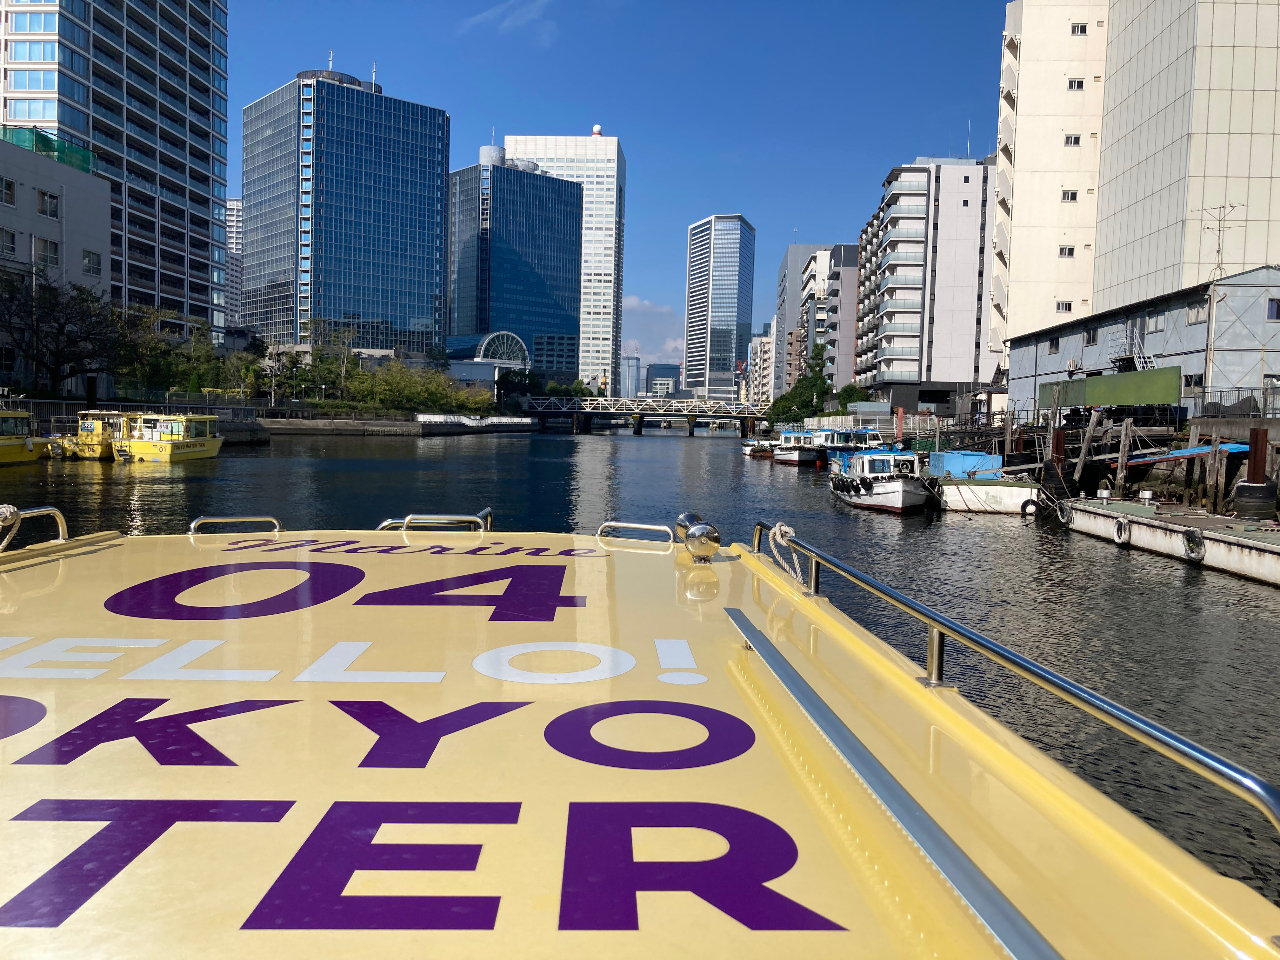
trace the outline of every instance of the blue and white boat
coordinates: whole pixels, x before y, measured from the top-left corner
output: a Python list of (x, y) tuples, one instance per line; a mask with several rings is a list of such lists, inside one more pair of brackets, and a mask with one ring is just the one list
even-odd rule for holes
[(826, 447), (814, 431), (804, 430), (783, 430), (774, 451), (773, 459), (777, 463), (793, 465), (816, 464), (826, 458)]
[(843, 502), (854, 507), (901, 513), (923, 508), (934, 494), (921, 476), (919, 460), (913, 451), (881, 447), (850, 453), (833, 453), (830, 462), (830, 485), (833, 493)]

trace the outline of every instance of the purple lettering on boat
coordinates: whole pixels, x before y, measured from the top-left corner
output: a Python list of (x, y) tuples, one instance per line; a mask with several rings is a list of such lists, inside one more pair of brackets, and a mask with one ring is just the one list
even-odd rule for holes
[(360, 930), (494, 929), (499, 903), (499, 896), (434, 896), (342, 895), (354, 872), (361, 870), (475, 870), (482, 847), (477, 844), (432, 844), (372, 843), (380, 826), (385, 823), (516, 824), (520, 809), (520, 803), (390, 802), (343, 802), (334, 803), (247, 919), (241, 929), (337, 929)]
[(10, 737), (25, 731), (42, 720), (47, 713), (47, 708), (39, 701), (23, 697), (7, 695), (0, 695), (0, 739)]
[[(138, 618), (180, 620), (216, 620), (253, 618), (297, 611), (334, 599), (361, 582), (365, 574), (359, 567), (329, 562), (295, 562), (282, 560), (226, 564), (197, 568), (169, 574), (132, 586), (113, 595), (103, 604), (107, 610), (118, 615)], [(222, 577), (262, 570), (293, 570), (308, 574), (304, 582), (272, 597), (243, 604), (209, 607), (187, 605), (176, 600), (184, 591)]]
[[(733, 806), (695, 802), (570, 803), (559, 922), (560, 930), (639, 930), (636, 894), (643, 891), (688, 891), (752, 930), (844, 930), (840, 925), (764, 885), (788, 872), (799, 859), (795, 842), (781, 826), (757, 814)], [(636, 861), (632, 845), (632, 828), (699, 828), (717, 833), (729, 843), (728, 851), (716, 859), (701, 861)]]
[(330, 701), (338, 708), (378, 735), (378, 739), (358, 766), (363, 767), (404, 768), (425, 768), (443, 736), (464, 730), (483, 722), (506, 714), (528, 704), (530, 702), (482, 702), (423, 721), (415, 721), (382, 701)]
[[(549, 723), (544, 730), (544, 738), (554, 749), (572, 758), (599, 765), (638, 770), (670, 770), (707, 766), (733, 759), (748, 751), (755, 742), (754, 730), (741, 719), (725, 712), (701, 705), (673, 701), (635, 700), (600, 703), (575, 709), (561, 715)], [(685, 718), (701, 724), (709, 732), (705, 741), (693, 747), (671, 751), (632, 751), (605, 745), (592, 736), (594, 724), (613, 717), (645, 713), (662, 714)]]
[(191, 724), (247, 713), (296, 702), (291, 700), (246, 700), (144, 720), (145, 716), (166, 703), (166, 699), (127, 698), (14, 762), (18, 764), (51, 765), (67, 765), (101, 744), (135, 738), (160, 765), (235, 766), (234, 762), (189, 728)]
[[(357, 600), (355, 605), (450, 606), (493, 606), (489, 621), (553, 622), (559, 607), (586, 607), (586, 597), (560, 594), (566, 570), (566, 565), (539, 564), (535, 565), (511, 565), (368, 593)], [(508, 582), (502, 594), (455, 594), (448, 591), (490, 583)]]
[(39, 801), (12, 818), (16, 821), (106, 821), (106, 825), (0, 908), (0, 927), (58, 927), (177, 822), (278, 822), (292, 806), (294, 801), (228, 800), (112, 800), (48, 799)]

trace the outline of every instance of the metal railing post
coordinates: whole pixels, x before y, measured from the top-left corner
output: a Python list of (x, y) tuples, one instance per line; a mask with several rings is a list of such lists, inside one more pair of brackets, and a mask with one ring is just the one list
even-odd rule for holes
[(819, 596), (821, 562), (815, 557), (810, 557), (809, 564), (809, 568), (808, 587), (809, 593), (815, 597)]
[(945, 667), (945, 634), (936, 627), (930, 626), (928, 632), (928, 639), (926, 655), (926, 673), (925, 684), (929, 686), (940, 686), (945, 685), (944, 675)]

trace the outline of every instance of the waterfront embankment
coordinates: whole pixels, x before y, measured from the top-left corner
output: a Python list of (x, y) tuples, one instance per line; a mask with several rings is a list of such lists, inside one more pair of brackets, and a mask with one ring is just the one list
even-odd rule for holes
[(324, 419), (287, 417), (281, 418), (265, 416), (257, 421), (271, 436), (315, 436), (424, 437), (495, 433), (525, 433), (537, 430), (536, 420), (518, 417), (476, 417), (452, 414), (418, 414), (415, 420), (366, 419), (333, 417)]

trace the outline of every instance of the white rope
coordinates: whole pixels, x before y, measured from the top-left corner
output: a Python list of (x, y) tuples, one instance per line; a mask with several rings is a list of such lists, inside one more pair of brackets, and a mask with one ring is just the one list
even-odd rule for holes
[(7, 504), (0, 504), (0, 527), (6, 527), (14, 523), (19, 517), (19, 511), (17, 507)]
[(791, 563), (794, 567), (783, 560), (779, 551), (779, 546), (789, 547), (789, 540), (795, 536), (795, 530), (782, 523), (777, 523), (770, 529), (769, 540), (772, 552), (779, 566), (801, 584), (805, 585), (806, 581), (799, 558), (791, 548)]

